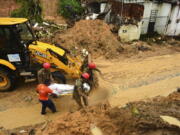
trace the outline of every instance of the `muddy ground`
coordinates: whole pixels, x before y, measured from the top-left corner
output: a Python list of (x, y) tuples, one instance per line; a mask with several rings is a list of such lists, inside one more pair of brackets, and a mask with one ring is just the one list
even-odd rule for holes
[[(103, 102), (107, 103), (107, 110), (111, 109), (111, 107), (124, 107), (127, 103), (141, 100), (146, 101), (147, 99), (150, 104), (149, 99), (156, 96), (166, 96), (177, 89), (175, 88), (179, 87), (180, 77), (180, 65), (179, 61), (180, 57), (180, 54), (172, 49), (172, 50), (166, 52), (166, 54), (159, 55), (161, 52), (157, 52), (150, 57), (147, 51), (145, 54), (147, 55), (142, 55), (143, 53), (126, 58), (121, 58), (112, 60), (108, 60), (102, 57), (95, 60), (98, 66), (104, 74), (99, 76), (100, 84), (100, 88), (93, 93), (90, 98), (90, 104), (92, 108), (96, 108), (95, 104), (102, 104)], [(61, 97), (57, 99), (52, 99), (54, 100), (59, 112), (53, 115), (49, 110), (46, 116), (40, 116), (40, 105), (37, 99), (37, 95), (35, 91), (36, 83), (25, 84), (21, 82), (17, 87), (15, 91), (10, 92), (0, 93), (0, 124), (2, 135), (7, 135), (11, 132), (17, 131), (16, 133), (22, 132), (27, 130), (34, 129), (34, 125), (40, 125), (37, 127), (41, 128), (51, 121), (58, 120), (62, 122), (61, 118), (59, 120), (59, 116), (64, 117), (68, 115), (67, 119), (71, 113), (75, 111), (75, 115), (72, 114), (73, 120), (77, 113), (78, 114), (77, 121), (81, 117), (81, 113), (76, 111), (78, 108), (71, 96), (67, 97)], [(159, 109), (160, 105), (156, 105), (156, 101), (155, 104), (150, 106), (153, 108)], [(178, 106), (180, 105), (176, 104), (171, 107), (176, 107), (177, 113), (179, 110)], [(83, 119), (80, 123), (84, 123), (83, 120), (88, 119), (89, 115)], [(148, 105), (144, 102), (140, 102), (142, 106)], [(167, 115), (174, 116), (169, 113), (163, 113), (163, 115)], [(91, 122), (95, 117), (95, 116), (89, 118)], [(103, 114), (102, 117), (106, 118), (108, 116)], [(138, 111), (143, 111), (138, 106)], [(91, 109), (87, 112), (94, 112)], [(70, 114), (66, 114), (67, 112), (71, 112)], [(83, 116), (87, 116), (87, 114), (83, 114)], [(131, 129), (136, 133), (135, 129)], [(92, 127), (95, 124), (90, 124)], [(8, 133), (3, 130), (8, 130)], [(90, 132), (88, 129), (87, 134)], [(176, 118), (180, 118), (177, 115)], [(84, 130), (81, 132), (87, 132)], [(161, 133), (163, 131), (157, 131)], [(103, 132), (105, 130), (102, 128)], [(123, 119), (126, 120), (126, 117)], [(89, 127), (88, 125), (86, 129)]]
[[(38, 126), (34, 127), (24, 128), (26, 130), (20, 130), (21, 133), (13, 133), (19, 135), (50, 135), (105, 135), (137, 135), (141, 134), (146, 135), (179, 135), (180, 129), (180, 113), (179, 109), (180, 107), (180, 92), (175, 92), (166, 97), (161, 97), (159, 96), (145, 101), (131, 102), (120, 108), (118, 107), (113, 108), (107, 103), (103, 103), (80, 110), (73, 113), (66, 113), (62, 115), (57, 117), (53, 122), (48, 122)], [(178, 119), (175, 122), (171, 120), (167, 122), (161, 118), (162, 116), (171, 117)]]
[(55, 135), (65, 135), (63, 134), (70, 135), (91, 135), (94, 127), (96, 126), (99, 127), (104, 135), (125, 135), (123, 134), (130, 135), (137, 135), (141, 134), (150, 135), (158, 134), (156, 135), (167, 134), (171, 134), (178, 135), (180, 131), (180, 127), (176, 125), (171, 125), (163, 121), (160, 117), (162, 115), (168, 115), (176, 118), (180, 120), (180, 113), (179, 109), (180, 105), (180, 93), (171, 93), (167, 98), (161, 97), (157, 97), (147, 101), (146, 102), (142, 101), (125, 104), (127, 105), (122, 108), (112, 108), (107, 104), (102, 104), (95, 106), (73, 113), (68, 113), (63, 116), (61, 116), (55, 121), (51, 123), (42, 131), (38, 130), (37, 135), (43, 134), (46, 135), (54, 134)]
[[(131, 134), (137, 134), (142, 131), (134, 128), (134, 123), (128, 123), (129, 118), (136, 121), (138, 120), (130, 115), (121, 117), (123, 118), (122, 124), (127, 118), (127, 123), (124, 129), (118, 129), (116, 121), (112, 122), (111, 113), (107, 114), (106, 112), (110, 112), (116, 107), (124, 107), (128, 102), (145, 101), (156, 96), (166, 96), (175, 91), (178, 86), (179, 88), (180, 76), (180, 42), (173, 39), (158, 39), (162, 37), (152, 39), (148, 39), (148, 41), (136, 41), (128, 43), (121, 43), (116, 36), (112, 34), (109, 26), (98, 20), (93, 22), (84, 20), (77, 23), (75, 26), (64, 33), (58, 33), (53, 40), (59, 42), (63, 45), (73, 51), (73, 47), (77, 46), (79, 52), (84, 48), (85, 48), (93, 54), (94, 61), (102, 72), (102, 75), (99, 75), (100, 87), (89, 97), (91, 107), (86, 110), (78, 111), (78, 107), (74, 101), (73, 101), (71, 96), (67, 96), (53, 99), (59, 112), (53, 115), (48, 109), (47, 115), (41, 117), (40, 113), (41, 105), (39, 104), (35, 90), (37, 84), (33, 83), (25, 84), (20, 80), (15, 91), (0, 93), (0, 133), (3, 135), (8, 135), (13, 132), (17, 133), (22, 132), (26, 132), (37, 127), (39, 134), (43, 134), (51, 132), (59, 134), (59, 129), (64, 128), (61, 122), (68, 128), (72, 125), (76, 125), (73, 130), (63, 130), (65, 135), (72, 134), (90, 134), (89, 125), (91, 130), (96, 125), (107, 135), (112, 127), (112, 134), (124, 133)], [(38, 128), (45, 129), (41, 126), (46, 126), (48, 123), (57, 119), (60, 121), (54, 124), (55, 128), (47, 129), (41, 133)], [(108, 130), (105, 129), (100, 125), (92, 120), (98, 118), (110, 121), (106, 126)], [(165, 131), (164, 126), (160, 124), (159, 128), (163, 130), (156, 131), (160, 134)], [(80, 120), (72, 122), (64, 123), (69, 117), (74, 120), (75, 119)], [(144, 112), (140, 108), (135, 107), (135, 113)], [(77, 128), (77, 123), (80, 124), (85, 123), (86, 127)], [(97, 114), (102, 113), (101, 117), (92, 113), (97, 110)], [(123, 110), (120, 109), (116, 117), (122, 114)], [(81, 28), (82, 23), (88, 27)], [(179, 104), (172, 105), (178, 109)], [(91, 24), (99, 26), (95, 26), (91, 29)], [(103, 102), (107, 104), (101, 108)], [(156, 106), (156, 102), (155, 105), (150, 105), (150, 108)], [(98, 108), (97, 104), (100, 104), (100, 111)], [(156, 108), (161, 109), (158, 104)], [(169, 112), (165, 115), (172, 115)], [(131, 114), (130, 110), (125, 110), (128, 112)], [(176, 133), (176, 127), (173, 131)], [(176, 115), (180, 115), (178, 111)], [(140, 105), (146, 104), (144, 102)], [(151, 135), (151, 128), (149, 133)], [(99, 34), (98, 31), (102, 31)], [(84, 32), (87, 35), (83, 35)], [(87, 46), (83, 46), (84, 43)], [(157, 113), (157, 114), (159, 118), (159, 113)], [(81, 117), (83, 117), (81, 122)]]
[[(54, 42), (59, 43), (65, 47), (72, 50), (73, 52), (80, 51), (85, 48), (92, 53), (95, 62), (100, 70), (102, 71), (103, 75), (99, 76), (100, 86), (90, 97), (90, 107), (77, 111), (78, 107), (70, 96), (61, 97), (53, 100), (57, 107), (58, 111), (56, 114), (52, 114), (49, 110), (46, 116), (41, 116), (40, 111), (41, 107), (38, 101), (35, 89), (37, 84), (33, 83), (25, 84), (20, 80), (15, 91), (0, 93), (0, 135), (13, 135), (13, 133), (19, 135), (42, 135), (51, 135), (49, 134), (58, 135), (89, 135), (94, 133), (96, 135), (126, 135), (138, 135), (142, 134), (149, 135), (178, 135), (180, 128), (177, 126), (169, 124), (160, 118), (161, 115), (166, 115), (180, 119), (180, 98), (179, 93), (172, 93), (179, 87), (180, 77), (180, 42), (171, 38), (158, 37), (147, 39), (144, 41), (136, 41), (128, 43), (121, 43), (117, 36), (111, 32), (112, 27), (99, 20), (89, 21), (81, 20), (75, 24), (75, 26), (63, 32), (57, 33), (53, 38), (45, 39), (45, 42), (54, 43)], [(65, 23), (65, 20), (55, 15), (55, 10), (51, 11), (51, 7), (55, 7), (52, 9), (57, 9), (55, 0), (51, 3), (46, 0), (41, 0), (46, 8), (47, 10), (42, 12), (46, 19), (52, 21), (57, 21), (57, 23)], [(6, 8), (0, 9), (1, 16), (8, 16), (13, 9), (17, 7), (13, 0), (6, 2), (0, 0), (0, 3), (3, 3)], [(168, 96), (167, 98), (161, 96)]]

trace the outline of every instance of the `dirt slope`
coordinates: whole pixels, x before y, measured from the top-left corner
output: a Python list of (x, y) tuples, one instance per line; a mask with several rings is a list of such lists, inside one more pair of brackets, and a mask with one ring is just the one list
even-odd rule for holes
[(180, 120), (180, 113), (178, 110), (180, 106), (179, 102), (180, 100), (180, 93), (173, 93), (166, 98), (162, 97), (158, 97), (148, 101), (144, 102), (140, 101), (141, 102), (130, 103), (123, 108), (114, 108), (112, 109), (106, 104), (99, 105), (94, 107), (90, 107), (84, 110), (79, 111), (74, 113), (68, 113), (59, 117), (56, 121), (50, 123), (44, 131), (39, 130), (37, 135), (51, 135), (49, 134), (58, 135), (92, 135), (91, 131), (94, 125), (98, 127), (102, 130), (103, 135), (137, 135), (141, 134), (148, 135), (152, 135), (156, 134), (157, 135), (168, 134), (179, 135), (180, 127), (171, 125), (163, 121), (160, 117), (162, 115), (169, 115), (176, 118)]
[(88, 50), (92, 53), (94, 57), (101, 56), (103, 55), (104, 56), (110, 59), (117, 57), (118, 55), (122, 50), (121, 44), (117, 39), (112, 33), (110, 30), (110, 26), (100, 20), (82, 20), (78, 22), (77, 22), (73, 28), (68, 29), (65, 33), (61, 34), (57, 34), (55, 37), (55, 41), (69, 49), (74, 50), (75, 46), (76, 47), (80, 50), (84, 48)]
[(0, 13), (0, 17), (6, 17), (10, 16), (10, 15), (13, 10), (18, 8), (19, 7), (16, 3), (15, 0), (0, 0), (0, 6), (1, 4)]
[(58, 15), (58, 12), (59, 0), (50, 0), (52, 1), (46, 0), (40, 0), (42, 8), (42, 14), (44, 19), (50, 21), (52, 21), (58, 24), (65, 24), (66, 22), (66, 21), (62, 16), (61, 17), (59, 13)]

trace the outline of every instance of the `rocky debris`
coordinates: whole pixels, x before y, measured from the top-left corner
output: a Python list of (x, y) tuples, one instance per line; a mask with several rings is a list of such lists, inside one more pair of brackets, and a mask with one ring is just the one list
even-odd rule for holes
[[(167, 97), (168, 98), (161, 97), (157, 97), (151, 100), (145, 102), (143, 101), (133, 103), (129, 103), (124, 109), (120, 108), (116, 108), (109, 112), (109, 115), (113, 121), (116, 125), (120, 125), (123, 126), (116, 131), (120, 134), (132, 135), (130, 134), (133, 133), (138, 135), (139, 134), (145, 134), (152, 135), (158, 132), (160, 133), (158, 135), (164, 134), (163, 133), (163, 132), (168, 134), (173, 133), (176, 135), (180, 130), (178, 127), (170, 125), (169, 124), (164, 122), (160, 117), (160, 115), (169, 115), (174, 117), (178, 119), (180, 119), (180, 112), (176, 111), (180, 106), (179, 101), (179, 93), (174, 93)], [(134, 106), (137, 109), (139, 113), (135, 115), (134, 116), (133, 110)], [(118, 116), (123, 116), (123, 118), (122, 118)]]
[(56, 135), (91, 135), (92, 124), (93, 125), (98, 125), (98, 123), (97, 122), (101, 120), (99, 119), (104, 119), (105, 115), (105, 112), (110, 108), (109, 105), (105, 104), (101, 104), (103, 105), (99, 105), (83, 109), (74, 113), (68, 113), (59, 117), (57, 121), (55, 122), (50, 123), (44, 131), (39, 130), (37, 133), (37, 135), (47, 135), (51, 134)]
[(43, 22), (42, 24), (36, 23), (34, 24), (33, 28), (35, 32), (39, 39), (40, 38), (42, 41), (44, 37), (44, 39), (53, 37), (56, 32), (61, 32), (67, 29), (67, 24), (56, 24), (52, 22)]
[(162, 121), (169, 123), (167, 124), (178, 126), (180, 129), (180, 121), (176, 118), (169, 116), (161, 116), (163, 115), (159, 116), (164, 120)]
[(142, 45), (137, 46), (139, 51), (147, 51), (152, 50), (152, 47), (150, 45), (144, 44), (140, 44)]
[(111, 5), (112, 9), (111, 9), (113, 14), (119, 15), (118, 14), (123, 16), (123, 18), (129, 19), (133, 19), (139, 21), (142, 19), (144, 11), (144, 6), (137, 3), (123, 3), (119, 1), (112, 0), (108, 0)]
[(117, 57), (121, 52), (123, 49), (121, 44), (113, 34), (111, 31), (110, 26), (100, 20), (81, 20), (75, 24), (75, 26), (69, 29), (65, 32), (62, 34), (56, 34), (54, 41), (55, 42), (56, 42), (71, 50), (73, 50), (76, 48), (78, 48), (78, 50), (86, 49), (92, 53), (94, 57), (102, 56), (102, 55), (109, 59)]
[(175, 92), (166, 97), (158, 97), (144, 101), (129, 103), (122, 108), (113, 108), (112, 110), (108, 104), (103, 104), (94, 106), (78, 111), (74, 113), (68, 113), (59, 117), (57, 120), (49, 124), (44, 131), (39, 130), (36, 135), (51, 135), (49, 134), (58, 135), (65, 135), (63, 134), (69, 135), (73, 134), (74, 135), (92, 135), (92, 125), (94, 125), (93, 127), (97, 128), (98, 132), (104, 135), (133, 135), (137, 135), (141, 134), (146, 135), (155, 135), (153, 134), (162, 135), (166, 134), (168, 135), (172, 134), (175, 135), (179, 135), (180, 129), (178, 126), (169, 124), (163, 120), (160, 116), (167, 115), (172, 117), (180, 121), (180, 113), (178, 110), (180, 106), (180, 93)]

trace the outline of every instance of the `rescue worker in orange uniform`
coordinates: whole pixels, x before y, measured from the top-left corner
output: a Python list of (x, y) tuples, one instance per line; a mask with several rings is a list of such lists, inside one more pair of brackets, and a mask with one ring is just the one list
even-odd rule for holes
[(54, 114), (56, 112), (56, 108), (53, 102), (52, 103), (52, 99), (51, 101), (48, 96), (50, 95), (48, 94), (53, 94), (53, 91), (52, 90), (48, 88), (49, 83), (50, 85), (50, 80), (45, 80), (43, 84), (39, 84), (37, 87), (37, 91), (39, 95), (39, 101), (41, 102), (42, 106), (41, 114), (44, 115), (46, 114), (46, 110), (47, 106)]

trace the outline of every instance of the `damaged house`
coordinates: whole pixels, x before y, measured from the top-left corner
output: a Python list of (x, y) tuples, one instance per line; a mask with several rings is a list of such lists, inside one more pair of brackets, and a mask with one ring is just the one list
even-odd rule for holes
[(144, 34), (151, 34), (155, 32), (156, 32), (159, 34), (171, 36), (176, 36), (180, 35), (180, 0), (148, 0), (143, 3), (143, 4), (145, 8), (142, 23), (142, 29), (141, 33)]
[(141, 34), (154, 34), (152, 33), (156, 32), (159, 34), (171, 36), (176, 36), (180, 35), (180, 0), (82, 0), (84, 4), (86, 4), (88, 8), (88, 12), (92, 12), (90, 19), (94, 19), (99, 18), (104, 19), (104, 21), (110, 24), (111, 23), (116, 24), (120, 28), (118, 34), (120, 36), (121, 40), (128, 41), (135, 40), (139, 39)]
[[(87, 8), (89, 13), (91, 13), (90, 15), (85, 18), (88, 19), (104, 19), (105, 22), (109, 24), (115, 24), (115, 25), (120, 27), (119, 32), (118, 32), (120, 37), (122, 41), (136, 40), (140, 38), (141, 30), (141, 21), (143, 16), (144, 10), (144, 6), (140, 4), (136, 3), (125, 3), (120, 1), (112, 0), (82, 0), (81, 2), (86, 5), (86, 9)], [(143, 0), (139, 0), (141, 1)]]

